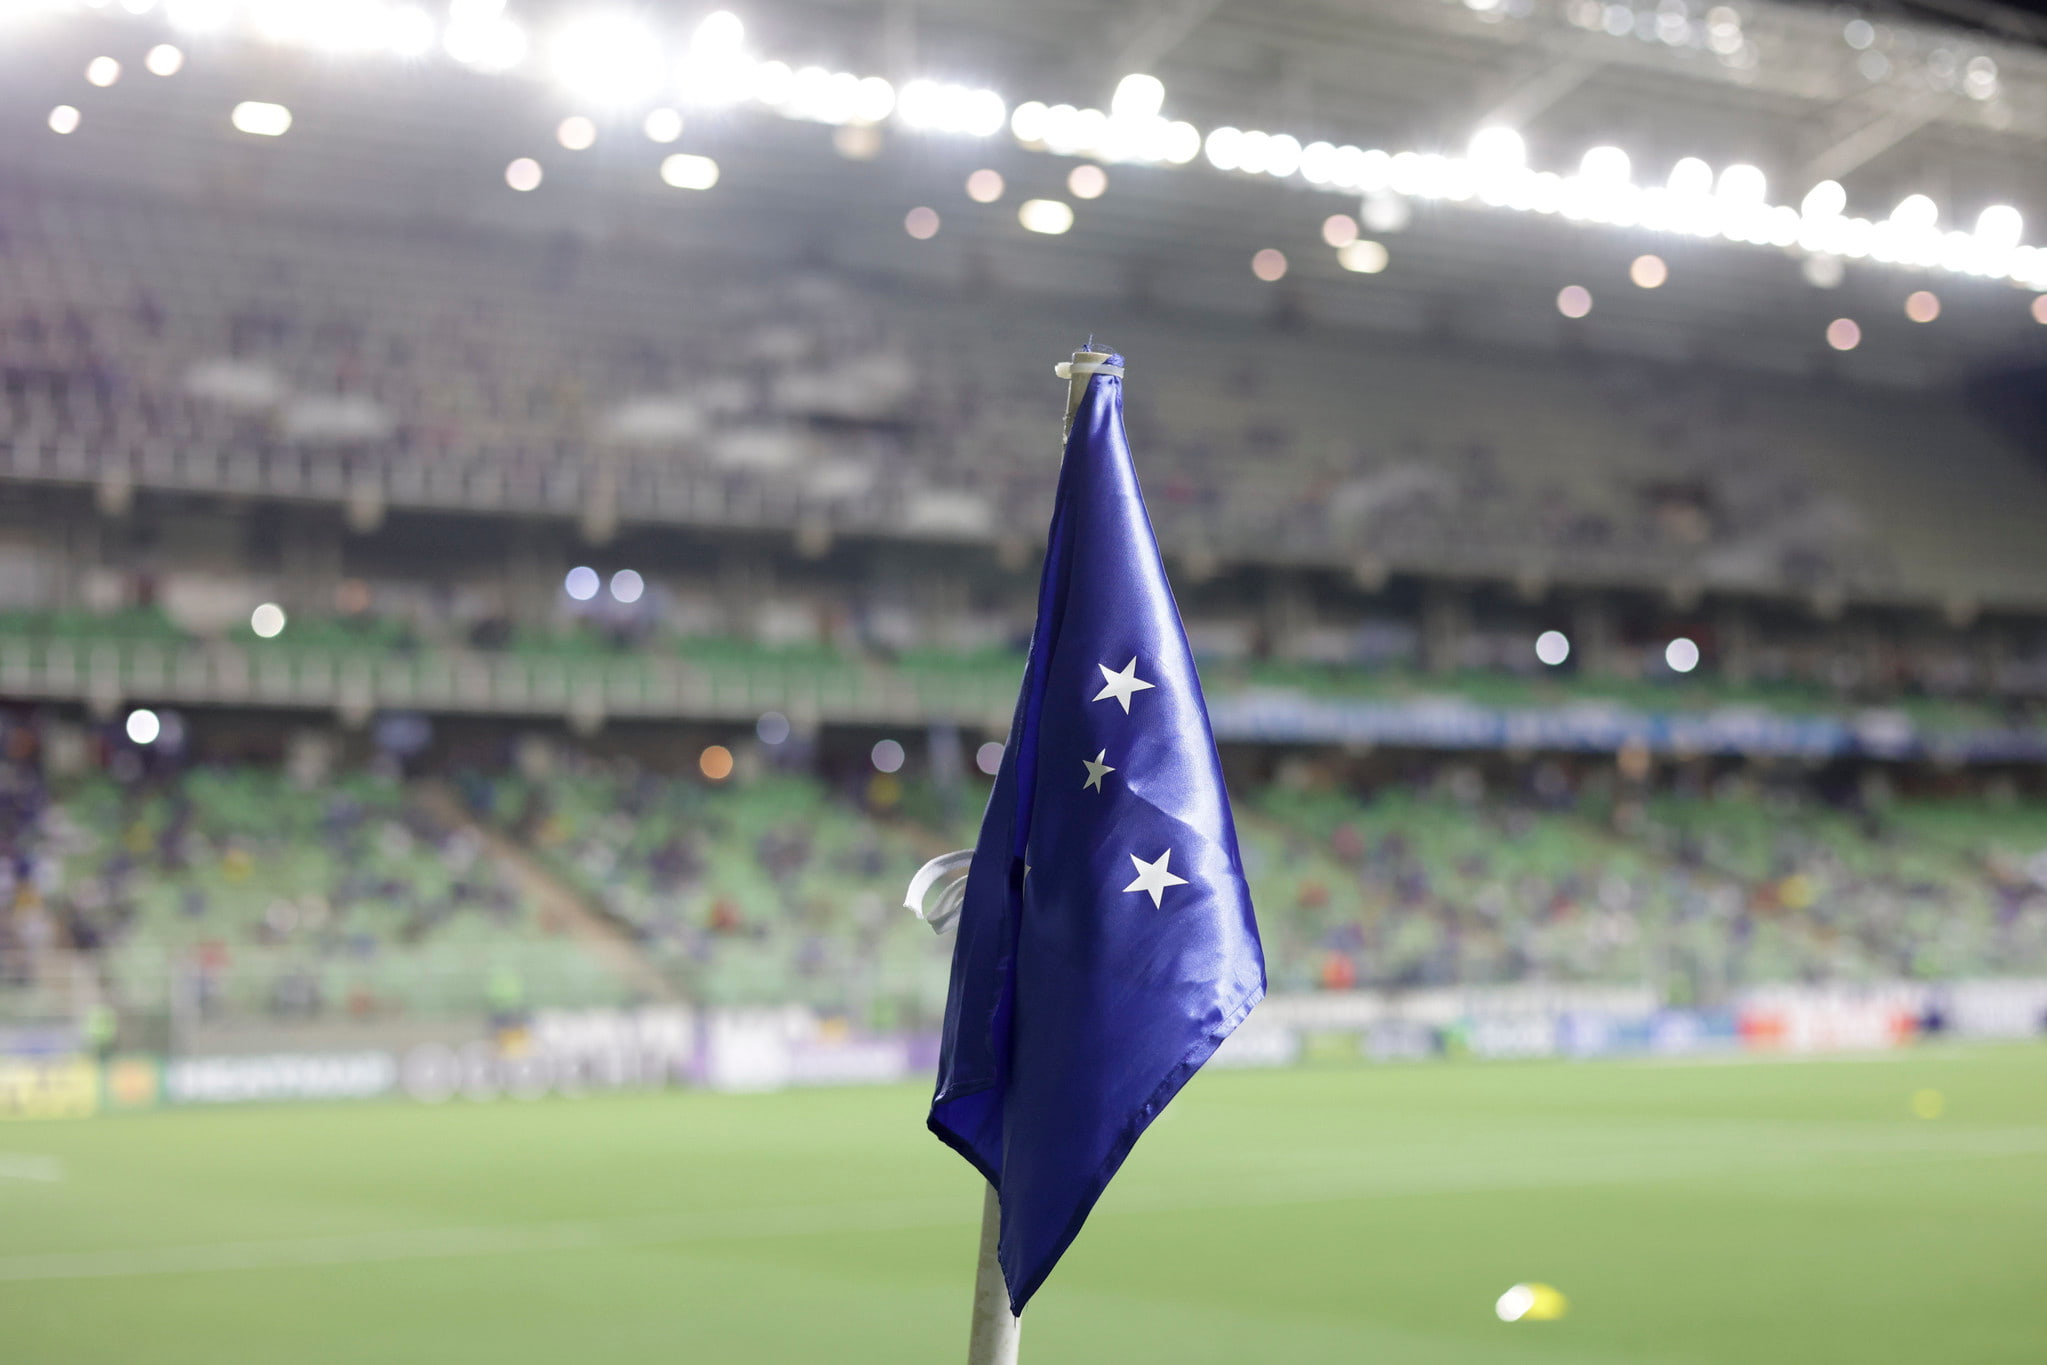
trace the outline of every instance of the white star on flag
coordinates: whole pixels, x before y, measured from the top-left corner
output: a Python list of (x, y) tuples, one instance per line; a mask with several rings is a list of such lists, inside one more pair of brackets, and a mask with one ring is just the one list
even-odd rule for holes
[(1170, 886), (1189, 884), (1186, 879), (1173, 874), (1167, 869), (1172, 850), (1167, 849), (1153, 862), (1148, 864), (1133, 854), (1129, 855), (1138, 872), (1136, 879), (1123, 890), (1127, 892), (1147, 892), (1154, 901), (1155, 908), (1161, 907), (1163, 891)]
[(1130, 713), (1130, 697), (1137, 691), (1151, 689), (1155, 684), (1139, 679), (1134, 675), (1138, 660), (1133, 656), (1121, 671), (1112, 671), (1104, 664), (1097, 664), (1105, 680), (1104, 688), (1091, 700), (1098, 701), (1113, 697), (1118, 701), (1126, 714)]
[(1101, 783), (1104, 776), (1118, 769), (1105, 764), (1106, 749), (1102, 749), (1092, 760), (1083, 758), (1083, 762), (1088, 774), (1083, 789), (1102, 790)]

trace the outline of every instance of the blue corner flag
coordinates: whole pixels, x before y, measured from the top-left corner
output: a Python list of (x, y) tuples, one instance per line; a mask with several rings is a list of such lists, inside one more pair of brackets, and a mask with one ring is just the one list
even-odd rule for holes
[(1001, 1201), (999, 1260), (1017, 1314), (1048, 1276), (1140, 1135), (1264, 995), (1265, 967), (1224, 783), (1196, 670), (1139, 489), (1123, 423), (1121, 356), (1090, 376), (1064, 451), (1028, 663), (1005, 753), (983, 820), (960, 911), (938, 1079), (928, 1127), (988, 1177)]

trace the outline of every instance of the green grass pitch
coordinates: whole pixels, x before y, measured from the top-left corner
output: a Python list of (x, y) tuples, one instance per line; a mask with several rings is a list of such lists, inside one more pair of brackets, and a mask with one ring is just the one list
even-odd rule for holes
[[(1487, 1362), (1939, 1362), (2047, 1361), (2047, 1046), (1925, 1048), (1880, 1058), (1711, 1065), (1477, 1063), (1204, 1075), (1146, 1138), (1025, 1320), (1024, 1360), (1044, 1365), (1096, 1362)], [(674, 1093), (431, 1108), (402, 1104), (169, 1112), (85, 1122), (0, 1127), (0, 1353), (7, 1365), (631, 1362), (953, 1362), (962, 1360), (979, 1195), (969, 1170), (922, 1131), (923, 1091), (894, 1087), (746, 1097)], [(1501, 1324), (1493, 1301), (1518, 1280), (1554, 1284), (1571, 1304), (1560, 1322)], [(1915, 1117), (1914, 1093), (1940, 1092), (1941, 1116)]]

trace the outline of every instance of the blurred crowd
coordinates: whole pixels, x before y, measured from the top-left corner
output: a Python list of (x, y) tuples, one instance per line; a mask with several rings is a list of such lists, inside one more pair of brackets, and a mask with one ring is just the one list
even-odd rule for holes
[[(0, 770), (0, 986), (25, 996), (58, 964), (84, 965), (124, 1013), (196, 1022), (421, 1017), (644, 999), (645, 981), (618, 975), (536, 891), (547, 878), (626, 941), (672, 997), (716, 1004), (801, 1003), (878, 1028), (929, 1026), (943, 1010), (949, 949), (899, 908), (903, 884), (928, 856), (973, 840), (975, 792), (942, 803), (926, 782), (873, 774), (843, 782), (748, 762), (718, 781), (565, 751), (544, 767), (469, 772), (445, 784), (370, 773), (306, 782), (261, 765), (127, 766), (52, 781), (19, 761)], [(1300, 759), (1238, 793), (1239, 829), (1276, 991), (1310, 991), (1522, 982), (1648, 984), (1673, 1003), (1716, 1003), (1753, 984), (1928, 980), (2047, 972), (2047, 810), (1991, 781), (1934, 798), (1891, 798), (1880, 776), (1845, 791), (1786, 769), (1680, 767), (1654, 784), (1604, 765), (1538, 759), (1497, 767), (1421, 759), (1366, 782)]]
[[(824, 272), (772, 270), (738, 261), (675, 263), (628, 244), (517, 240), (214, 214), (197, 205), (26, 192), (0, 215), (0, 454), (17, 471), (394, 502), (607, 515), (606, 508), (685, 519), (999, 538), (1007, 507), (1047, 505), (1056, 462), (1048, 448), (1046, 355), (1065, 335), (1055, 305), (1011, 299), (1011, 327), (966, 326), (951, 299)], [(1278, 333), (1250, 348), (1132, 316), (1115, 333), (1146, 382), (1131, 385), (1130, 418), (1163, 542), (1190, 560), (1273, 551), (1343, 564), (1366, 561), (1490, 573), (1586, 573), (1802, 589), (1890, 587), (1899, 574), (1857, 503), (1883, 486), (1834, 488), (1804, 459), (1769, 388), (1687, 369), (1611, 360), (1530, 364), (1408, 347), (1352, 351)]]

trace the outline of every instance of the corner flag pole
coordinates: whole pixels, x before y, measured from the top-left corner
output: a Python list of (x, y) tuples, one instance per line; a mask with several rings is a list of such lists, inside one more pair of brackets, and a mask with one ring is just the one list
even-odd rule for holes
[[(995, 1188), (991, 1184), (985, 1190), (967, 1365), (1017, 1365), (1021, 1319), (1010, 1312), (1008, 1289), (998, 1261), (1001, 1208)], [(1062, 451), (1095, 366), (1110, 359), (1110, 353), (1084, 350), (1074, 352), (1071, 363), (1056, 366), (1056, 374), (1068, 380), (1069, 388), (1062, 424)]]

